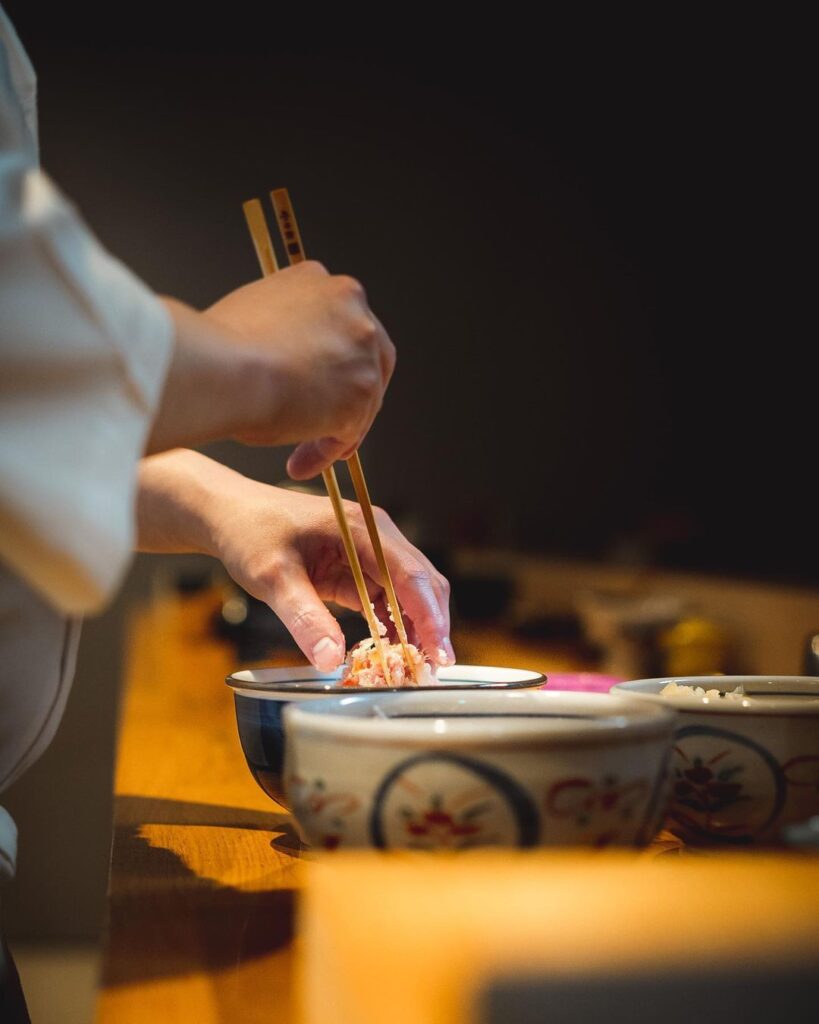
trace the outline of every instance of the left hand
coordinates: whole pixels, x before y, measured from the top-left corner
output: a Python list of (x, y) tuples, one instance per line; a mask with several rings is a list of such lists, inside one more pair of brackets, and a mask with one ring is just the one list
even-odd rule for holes
[[(142, 550), (199, 551), (219, 557), (232, 578), (250, 594), (268, 604), (281, 619), (311, 663), (324, 672), (338, 667), (345, 658), (345, 642), (340, 626), (323, 602), (330, 601), (356, 610), (361, 607), (329, 499), (260, 484), (194, 452), (178, 450), (143, 460), (140, 476), (139, 515), (139, 545)], [(449, 584), (420, 551), (410, 544), (383, 510), (374, 509), (385, 555), (412, 642), (425, 652), (433, 664), (455, 662), (449, 635)], [(358, 504), (345, 501), (345, 507), (377, 617), (389, 626), (377, 565)]]

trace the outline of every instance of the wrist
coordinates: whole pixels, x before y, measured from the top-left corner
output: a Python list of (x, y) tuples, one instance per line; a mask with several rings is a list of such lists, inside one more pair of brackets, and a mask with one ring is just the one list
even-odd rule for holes
[[(227, 366), (219, 371), (224, 374), (223, 383), (231, 395), (221, 420), (221, 432), (210, 439), (237, 438), (247, 439), (269, 445), (285, 443), (290, 440), (285, 427), (281, 431), (277, 428), (282, 417), (286, 418), (286, 402), (282, 398), (289, 393), (284, 361), (273, 346), (265, 346), (255, 343), (209, 310), (193, 314), (198, 317), (197, 332), (227, 354)], [(190, 311), (182, 314), (188, 324)]]
[[(245, 428), (248, 418), (269, 410), (269, 395), (263, 397), (261, 393), (266, 382), (259, 366), (259, 357), (253, 348), (218, 322), (174, 299), (162, 298), (163, 302), (174, 324), (175, 342), (173, 355), (147, 447), (147, 453), (161, 452), (181, 445), (191, 445), (235, 436)], [(268, 407), (263, 409), (264, 397), (268, 400)]]
[(231, 514), (226, 506), (239, 499), (239, 494), (248, 482), (244, 477), (197, 452), (184, 449), (177, 449), (142, 459), (140, 466), (138, 498), (138, 546), (141, 551), (173, 553), (197, 553), (219, 557), (222, 526), (225, 517)]
[(256, 484), (243, 475), (197, 452), (190, 452), (186, 467), (191, 484), (187, 497), (193, 536), (200, 552), (220, 559), (224, 558), (226, 541), (231, 525), (237, 521), (252, 498), (250, 491)]

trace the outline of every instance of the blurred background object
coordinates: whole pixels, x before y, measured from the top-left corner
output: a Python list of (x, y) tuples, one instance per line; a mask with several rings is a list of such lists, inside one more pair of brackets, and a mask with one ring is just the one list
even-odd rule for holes
[(789, 826), (784, 830), (784, 840), (786, 844), (795, 849), (802, 849), (808, 852), (819, 850), (819, 816), (815, 816), (802, 823)]
[(579, 594), (577, 603), (586, 634), (602, 650), (602, 671), (626, 679), (652, 676), (658, 672), (656, 643), (659, 632), (678, 621), (684, 609), (683, 601), (671, 594), (638, 593), (632, 594), (598, 590)]
[(819, 676), (819, 632), (813, 632), (806, 637), (803, 652), (803, 658), (801, 674), (815, 676)]
[(731, 637), (724, 626), (705, 618), (689, 617), (681, 619), (674, 625), (663, 631), (659, 638), (659, 645), (663, 656), (660, 674), (673, 676), (725, 674), (731, 672), (730, 653)]

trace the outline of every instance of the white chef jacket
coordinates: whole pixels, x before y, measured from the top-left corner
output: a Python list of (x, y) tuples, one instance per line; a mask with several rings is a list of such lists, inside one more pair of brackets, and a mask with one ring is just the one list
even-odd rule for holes
[[(9, 20), (0, 5), (0, 792), (22, 773), (48, 746), (62, 715), (74, 667), (81, 614), (100, 609), (114, 592), (127, 566), (134, 542), (136, 469), (163, 385), (173, 344), (173, 326), (167, 311), (152, 292), (97, 242), (76, 211), (39, 167), (34, 70)], [(13, 873), (16, 836), (11, 818), (0, 807), (0, 875)]]

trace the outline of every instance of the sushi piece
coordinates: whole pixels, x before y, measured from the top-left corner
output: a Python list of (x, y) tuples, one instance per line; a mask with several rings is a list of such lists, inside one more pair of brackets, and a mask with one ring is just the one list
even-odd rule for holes
[[(346, 687), (368, 688), (407, 687), (433, 685), (437, 684), (436, 671), (425, 659), (414, 644), (406, 644), (413, 666), (407, 666), (400, 643), (389, 643), (385, 638), (380, 641), (387, 669), (386, 679), (381, 655), (373, 638), (366, 638), (350, 649), (346, 661), (347, 670), (341, 684)], [(411, 668), (415, 669), (415, 679)]]

